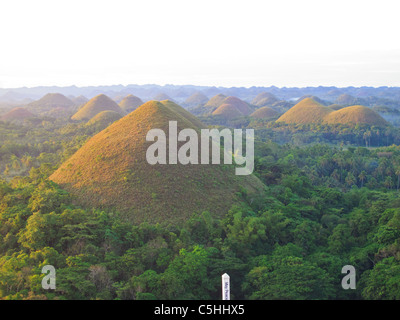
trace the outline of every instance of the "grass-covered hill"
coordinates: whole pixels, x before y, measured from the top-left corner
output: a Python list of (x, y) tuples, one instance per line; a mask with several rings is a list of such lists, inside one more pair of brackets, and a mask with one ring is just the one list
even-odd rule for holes
[(56, 171), (50, 178), (67, 190), (75, 197), (76, 203), (86, 207), (107, 208), (120, 211), (130, 221), (135, 224), (146, 221), (150, 223), (181, 223), (193, 213), (207, 210), (218, 215), (224, 214), (238, 200), (237, 193), (241, 190), (255, 191), (263, 188), (262, 183), (253, 176), (235, 176), (234, 166), (216, 165), (183, 165), (178, 163), (174, 165), (148, 164), (146, 157), (146, 151), (153, 142), (146, 142), (146, 136), (149, 130), (159, 128), (168, 134), (169, 121), (178, 121), (178, 131), (187, 128), (192, 128), (198, 131), (205, 127), (198, 119), (181, 107), (170, 101), (149, 101), (128, 115), (108, 127), (93, 137)]
[(215, 110), (212, 113), (212, 115), (217, 115), (227, 120), (229, 120), (243, 116), (246, 116), (252, 113), (253, 109), (245, 102), (237, 97), (230, 96), (225, 98), (224, 99), (221, 105)]
[(259, 119), (270, 119), (278, 116), (279, 114), (280, 113), (270, 107), (264, 106), (266, 107), (262, 107), (253, 112), (250, 116), (251, 117)]
[(378, 113), (371, 109), (367, 107), (359, 105), (354, 105), (356, 106), (352, 106), (340, 109), (331, 113), (326, 117), (325, 116), (324, 122), (330, 124), (363, 124), (380, 126), (384, 126), (389, 125)]
[(276, 122), (282, 122), (290, 124), (322, 123), (325, 116), (332, 112), (332, 109), (326, 107), (312, 98), (305, 98), (299, 102), (280, 117)]
[(258, 94), (252, 101), (251, 103), (256, 106), (259, 107), (270, 106), (279, 101), (276, 96), (268, 92), (263, 92), (259, 94)]
[(370, 108), (364, 106), (358, 105), (341, 108), (337, 105), (334, 105), (333, 108), (323, 106), (323, 105), (311, 98), (307, 98), (302, 100), (280, 117), (276, 122), (282, 122), (290, 124), (315, 124), (319, 123), (332, 124), (340, 124), (351, 125), (360, 124), (374, 126), (384, 126), (388, 125), (388, 122), (382, 118), (379, 114)]
[(247, 115), (251, 114), (254, 110), (255, 109), (251, 108), (249, 104), (242, 100), (238, 98), (233, 96), (229, 96), (223, 100), (223, 104), (228, 104), (236, 107), (243, 115)]
[(143, 104), (143, 101), (138, 97), (131, 94), (129, 94), (129, 95), (125, 97), (120, 101), (119, 106), (127, 113), (129, 113), (135, 110), (141, 105)]
[(46, 116), (56, 117), (65, 116), (69, 116), (74, 113), (74, 109), (77, 105), (76, 103), (67, 97), (62, 94), (58, 93), (48, 93), (38, 100), (31, 102), (23, 107), (35, 114)]
[(206, 104), (209, 100), (207, 96), (200, 92), (195, 92), (185, 100), (184, 105), (188, 107), (193, 107)]
[(205, 104), (205, 106), (203, 107), (208, 108), (214, 110), (216, 109), (223, 104), (224, 99), (228, 97), (222, 94), (218, 94), (214, 96)]
[(174, 101), (170, 96), (165, 93), (161, 92), (162, 93), (159, 93), (152, 98), (152, 100), (159, 101), (167, 100)]
[(29, 104), (28, 107), (33, 108), (38, 107), (47, 108), (51, 108), (62, 107), (66, 108), (74, 106), (74, 102), (62, 94), (58, 93), (48, 93), (40, 99)]
[(13, 122), (22, 122), (26, 119), (34, 117), (34, 114), (26, 109), (21, 107), (17, 107), (15, 108), (14, 108), (5, 114), (0, 117), (1, 122), (2, 121)]
[(73, 120), (78, 120), (76, 121), (84, 120), (88, 120), (92, 118), (99, 113), (103, 111), (114, 111), (120, 113), (122, 116), (125, 112), (119, 107), (117, 103), (104, 94), (100, 94), (90, 100), (77, 111), (71, 118)]
[(231, 104), (224, 103), (213, 112), (212, 115), (217, 116), (219, 116), (227, 120), (229, 120), (240, 117), (244, 115), (235, 105)]

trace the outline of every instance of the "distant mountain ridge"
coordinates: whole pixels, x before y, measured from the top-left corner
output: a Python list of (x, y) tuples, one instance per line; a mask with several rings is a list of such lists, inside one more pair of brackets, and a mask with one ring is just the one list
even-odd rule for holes
[[(274, 86), (266, 87), (224, 87), (189, 85), (166, 85), (148, 84), (144, 85), (131, 84), (127, 85), (89, 86), (76, 87), (78, 86), (41, 86), (29, 88), (25, 87), (21, 88), (0, 88), (0, 97), (8, 92), (12, 92), (11, 96), (35, 99), (48, 93), (60, 93), (66, 96), (72, 95), (76, 97), (82, 95), (90, 99), (99, 94), (103, 93), (111, 97), (132, 94), (142, 99), (143, 101), (150, 100), (160, 93), (164, 93), (173, 99), (182, 102), (196, 92), (201, 92), (205, 95), (210, 97), (220, 93), (226, 96), (235, 96), (241, 99), (246, 99), (249, 103), (259, 94), (266, 92), (270, 93), (280, 100), (284, 100), (295, 99), (307, 95), (316, 96), (324, 100), (334, 103), (337, 98), (343, 94), (347, 94), (357, 98), (365, 99), (369, 103), (379, 103), (379, 100), (384, 99), (400, 102), (400, 87), (338, 87), (330, 86), (308, 87), (278, 87)], [(374, 96), (374, 100), (369, 98)], [(363, 101), (362, 105), (367, 105)]]

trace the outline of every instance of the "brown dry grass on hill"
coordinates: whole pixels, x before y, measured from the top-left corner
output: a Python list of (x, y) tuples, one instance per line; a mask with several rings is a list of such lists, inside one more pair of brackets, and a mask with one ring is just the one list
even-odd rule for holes
[(40, 99), (29, 104), (29, 107), (47, 107), (49, 108), (62, 107), (66, 108), (74, 106), (74, 102), (60, 93), (48, 93)]
[(229, 120), (242, 116), (249, 115), (253, 110), (247, 103), (236, 97), (230, 96), (223, 99), (222, 103), (217, 109), (212, 112), (212, 115), (218, 115), (223, 117), (228, 120)]
[(338, 110), (331, 113), (326, 117), (325, 116), (324, 122), (330, 124), (364, 124), (380, 126), (385, 126), (389, 124), (377, 113), (371, 109), (367, 107), (359, 105), (355, 105)]
[(219, 106), (223, 104), (224, 99), (227, 98), (225, 95), (221, 94), (218, 94), (213, 97), (206, 103), (204, 107), (209, 108), (214, 108), (214, 110), (218, 108)]
[(59, 184), (73, 195), (77, 204), (89, 207), (116, 209), (121, 212), (126, 219), (136, 224), (146, 221), (150, 223), (181, 223), (195, 212), (207, 210), (219, 216), (224, 215), (237, 200), (236, 192), (243, 188), (253, 192), (263, 188), (262, 184), (255, 176), (235, 176), (234, 166), (220, 165), (159, 165), (149, 165), (146, 160), (146, 150), (154, 142), (146, 142), (146, 136), (149, 130), (157, 128), (162, 129), (168, 135), (169, 121), (177, 121), (179, 131), (185, 128), (192, 128), (198, 131), (205, 126), (184, 109), (170, 101), (157, 102), (151, 101), (142, 105), (136, 110), (108, 127), (93, 137), (55, 172), (50, 179)]
[(119, 107), (117, 103), (105, 95), (104, 94), (100, 94), (90, 100), (74, 114), (71, 118), (73, 120), (88, 120), (92, 118), (99, 113), (103, 111), (114, 111), (119, 113), (124, 116), (125, 112)]
[(258, 109), (250, 115), (251, 117), (261, 119), (269, 119), (277, 117), (279, 114), (280, 113), (271, 108), (266, 106), (259, 109)]
[(281, 122), (297, 124), (316, 123), (322, 123), (325, 116), (332, 112), (332, 109), (324, 106), (311, 98), (305, 98), (298, 103), (281, 116), (276, 122)]
[(243, 115), (247, 115), (251, 114), (254, 110), (249, 106), (249, 104), (238, 98), (233, 96), (229, 96), (223, 100), (223, 104), (227, 104), (235, 106)]
[(27, 110), (27, 109), (20, 107), (18, 107), (11, 110), (2, 116), (1, 115), (0, 120), (5, 121), (13, 122), (13, 121), (17, 122), (22, 121), (26, 119), (34, 117), (34, 114)]
[(215, 110), (215, 111), (211, 114), (217, 116), (215, 115), (221, 116), (226, 119), (229, 120), (243, 116), (243, 113), (240, 111), (238, 109), (235, 105), (229, 104), (223, 104)]
[(296, 124), (318, 123), (335, 124), (346, 124), (350, 125), (359, 124), (363, 124), (381, 126), (385, 126), (389, 123), (373, 110), (367, 107), (358, 105), (342, 108), (335, 111), (331, 108), (336, 108), (336, 106), (326, 107), (317, 102), (311, 98), (306, 98), (290, 109), (277, 120), (277, 122), (282, 122)]
[(273, 104), (279, 100), (272, 94), (268, 92), (263, 92), (259, 94), (252, 100), (252, 102), (251, 103), (256, 106), (258, 107), (269, 106)]
[(185, 100), (185, 105), (194, 106), (202, 105), (207, 103), (209, 100), (207, 96), (200, 92), (197, 92), (193, 94)]

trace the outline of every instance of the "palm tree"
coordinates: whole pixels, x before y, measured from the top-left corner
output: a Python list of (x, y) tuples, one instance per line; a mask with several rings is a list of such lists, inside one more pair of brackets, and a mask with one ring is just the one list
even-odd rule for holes
[(366, 173), (364, 170), (359, 174), (358, 178), (361, 180), (361, 189), (363, 186), (363, 184), (366, 177)]

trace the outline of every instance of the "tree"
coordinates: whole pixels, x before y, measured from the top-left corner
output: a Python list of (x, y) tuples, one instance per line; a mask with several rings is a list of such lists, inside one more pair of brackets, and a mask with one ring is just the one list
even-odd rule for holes
[(386, 178), (384, 182), (384, 186), (389, 189), (391, 189), (393, 186), (393, 181), (391, 177), (389, 176), (387, 177)]
[(397, 166), (395, 170), (395, 174), (397, 175), (397, 191), (399, 191), (400, 183), (400, 166)]
[(328, 299), (333, 297), (334, 291), (332, 284), (329, 280), (328, 274), (322, 269), (298, 256), (286, 255), (282, 255), (275, 251), (271, 258), (267, 258), (258, 265), (252, 269), (246, 277), (246, 281), (244, 284), (244, 289), (248, 294), (248, 298), (260, 300), (281, 299), (299, 300), (312, 299)]
[(394, 258), (396, 257), (390, 257), (383, 260), (376, 264), (372, 270), (365, 272), (362, 276), (361, 282), (364, 288), (362, 292), (363, 299), (373, 300), (377, 299), (390, 300), (400, 300), (400, 265), (399, 261)]
[(350, 187), (356, 183), (356, 180), (354, 176), (351, 172), (349, 172), (346, 177), (345, 181), (348, 186)]
[(361, 183), (361, 188), (363, 187), (364, 181), (367, 175), (367, 174), (364, 170), (362, 171), (361, 172), (358, 177), (360, 179)]

